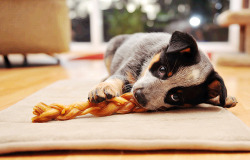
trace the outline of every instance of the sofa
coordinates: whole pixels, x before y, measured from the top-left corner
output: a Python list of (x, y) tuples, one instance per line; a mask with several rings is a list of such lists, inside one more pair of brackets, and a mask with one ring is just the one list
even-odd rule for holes
[(59, 53), (67, 52), (69, 49), (69, 44), (71, 40), (71, 29), (70, 22), (68, 14), (68, 8), (65, 0), (0, 0), (0, 53), (4, 58), (5, 66), (10, 67), (11, 65), (7, 55), (14, 53), (24, 54), (24, 64), (27, 65), (27, 60), (26, 55), (32, 53), (42, 53), (47, 54), (53, 56)]

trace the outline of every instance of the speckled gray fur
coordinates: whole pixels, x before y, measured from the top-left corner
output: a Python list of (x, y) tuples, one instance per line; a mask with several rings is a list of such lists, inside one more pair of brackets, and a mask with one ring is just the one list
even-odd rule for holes
[[(166, 48), (169, 42), (171, 35), (166, 33), (135, 33), (137, 34), (129, 35), (122, 35), (118, 37), (116, 37), (112, 40), (110, 41), (105, 57), (109, 56), (113, 54), (114, 54), (112, 63), (110, 67), (111, 74), (119, 74), (119, 72), (122, 72), (127, 69), (127, 67), (140, 70), (140, 69), (146, 60), (147, 61), (151, 57), (158, 53), (162, 50)], [(118, 49), (114, 52), (110, 52), (111, 48), (116, 48)], [(122, 44), (120, 42), (121, 37), (124, 37), (124, 40)]]

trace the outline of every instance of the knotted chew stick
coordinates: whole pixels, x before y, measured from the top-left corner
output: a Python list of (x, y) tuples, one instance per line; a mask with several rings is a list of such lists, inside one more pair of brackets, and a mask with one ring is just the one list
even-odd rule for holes
[(33, 114), (37, 116), (32, 118), (32, 122), (46, 122), (52, 120), (67, 120), (75, 118), (76, 116), (88, 114), (89, 113), (95, 116), (108, 116), (117, 113), (123, 114), (136, 112), (136, 113), (140, 112), (144, 112), (147, 110), (146, 109), (139, 106), (136, 102), (132, 94), (133, 93), (125, 93), (119, 97), (115, 97), (109, 100), (99, 103), (92, 103), (88, 101), (84, 102), (80, 102), (68, 105), (63, 105), (55, 103), (48, 105), (47, 105), (43, 103), (42, 102), (37, 104), (33, 109)]

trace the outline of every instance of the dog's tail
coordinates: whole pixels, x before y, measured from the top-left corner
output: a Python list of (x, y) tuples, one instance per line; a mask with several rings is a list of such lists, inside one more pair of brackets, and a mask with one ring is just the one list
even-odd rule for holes
[(122, 35), (120, 35), (113, 38), (109, 41), (106, 52), (104, 56), (104, 61), (107, 69), (110, 74), (110, 68), (112, 60), (116, 52), (116, 51), (121, 45), (130, 35), (126, 34)]

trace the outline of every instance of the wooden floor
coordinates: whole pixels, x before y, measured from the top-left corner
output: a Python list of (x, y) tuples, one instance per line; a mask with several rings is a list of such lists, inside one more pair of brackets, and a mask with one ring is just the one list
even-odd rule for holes
[[(102, 61), (86, 61), (82, 60), (78, 61), (69, 61), (67, 56), (62, 56), (62, 64), (55, 66), (43, 66), (17, 67), (9, 69), (4, 68), (0, 63), (0, 111), (14, 104), (24, 98), (52, 83), (58, 80), (65, 79), (83, 78), (90, 79), (103, 77), (107, 74), (104, 68)], [(161, 160), (166, 159), (170, 160), (187, 159), (193, 160), (200, 159), (205, 160), (218, 159), (222, 160), (227, 159), (243, 160), (250, 159), (250, 152), (219, 152), (197, 151), (142, 151), (138, 152), (132, 151), (50, 151), (48, 152), (39, 152), (17, 153), (0, 156), (0, 159), (47, 159), (54, 159), (52, 160), (61, 159), (78, 159), (85, 160), (83, 159), (93, 160), (106, 159), (110, 160), (115, 159), (142, 160), (140, 159), (149, 160), (154, 159)], [(239, 103), (236, 107), (228, 109), (250, 127), (250, 68), (220, 67), (216, 67), (217, 70), (224, 79), (227, 86), (228, 92), (231, 95), (237, 97)]]

